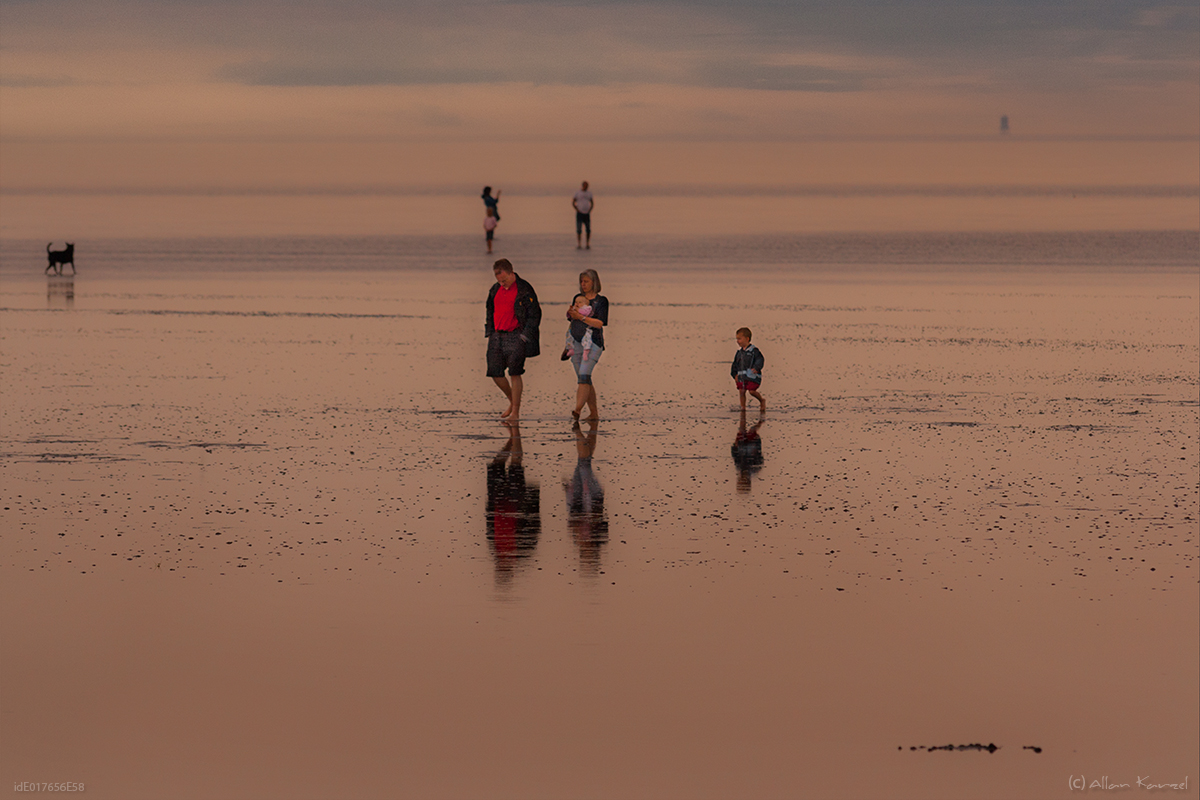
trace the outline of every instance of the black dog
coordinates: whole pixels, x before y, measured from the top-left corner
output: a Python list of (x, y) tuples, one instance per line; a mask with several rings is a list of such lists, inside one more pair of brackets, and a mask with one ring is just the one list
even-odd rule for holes
[(52, 242), (47, 244), (48, 265), (45, 271), (47, 275), (53, 271), (55, 275), (62, 275), (64, 264), (70, 264), (72, 268), (72, 275), (76, 274), (76, 268), (73, 261), (74, 249), (74, 243), (67, 242), (66, 249), (59, 251), (50, 250)]

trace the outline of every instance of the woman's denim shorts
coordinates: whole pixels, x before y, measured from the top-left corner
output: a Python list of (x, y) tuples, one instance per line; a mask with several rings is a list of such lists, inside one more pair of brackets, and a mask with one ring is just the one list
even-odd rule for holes
[(592, 384), (592, 379), (591, 375), (603, 351), (602, 347), (593, 346), (589, 349), (587, 360), (583, 358), (582, 347), (577, 343), (570, 359), (573, 367), (578, 375), (578, 384)]

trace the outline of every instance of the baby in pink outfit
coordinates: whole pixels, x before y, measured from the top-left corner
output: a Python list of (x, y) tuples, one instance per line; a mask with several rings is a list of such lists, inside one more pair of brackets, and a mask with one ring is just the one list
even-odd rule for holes
[[(581, 326), (586, 328), (581, 339), (576, 339), (572, 332), (573, 325), (569, 325), (566, 335), (565, 347), (560, 360), (568, 360), (573, 354), (576, 347), (581, 348), (583, 358), (587, 360), (592, 346), (592, 337), (591, 328), (587, 326)], [(591, 317), (593, 310), (584, 294), (577, 294), (573, 300), (573, 304), (577, 312), (584, 318)]]

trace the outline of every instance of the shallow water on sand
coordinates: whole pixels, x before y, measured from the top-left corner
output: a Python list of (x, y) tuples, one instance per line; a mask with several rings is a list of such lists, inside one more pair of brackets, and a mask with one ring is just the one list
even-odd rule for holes
[[(1050, 255), (988, 269), (962, 258), (883, 271), (869, 259), (798, 269), (763, 256), (722, 272), (704, 260), (629, 267), (605, 251), (561, 256), (537, 239), (514, 261), (546, 305), (541, 357), (530, 362), (521, 425), (500, 425), (501, 396), (483, 375), (482, 301), (491, 282), (487, 259), (473, 253), (434, 269), (253, 268), (258, 244), (242, 245), (234, 273), (196, 257), (189, 272), (108, 266), (53, 285), (4, 263), (2, 452), (3, 772), (15, 781), (84, 781), (89, 794), (116, 797), (1057, 797), (1069, 778), (1195, 780), (1197, 742), (1198, 277), (1185, 259), (1125, 265)], [(599, 261), (613, 314), (597, 376), (602, 420), (573, 431), (568, 415), (574, 375), (558, 358), (575, 271)], [(766, 354), (766, 413), (739, 414), (727, 368), (742, 324)], [(995, 742), (997, 752), (910, 749)]]

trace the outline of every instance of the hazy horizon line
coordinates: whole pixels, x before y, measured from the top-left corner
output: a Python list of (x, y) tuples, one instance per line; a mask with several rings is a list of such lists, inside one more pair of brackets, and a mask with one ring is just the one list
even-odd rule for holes
[[(614, 197), (887, 197), (912, 196), (939, 197), (1140, 197), (1175, 198), (1200, 197), (1200, 184), (1061, 185), (1057, 184), (661, 184), (621, 184), (605, 185), (592, 183), (596, 195)], [(204, 197), (259, 196), (452, 196), (475, 197), (480, 190), (477, 184), (454, 183), (409, 185), (398, 184), (195, 186), (0, 186), (0, 196), (179, 196)], [(576, 183), (509, 185), (502, 188), (507, 197), (548, 197), (568, 195), (575, 191)]]
[(798, 134), (784, 137), (655, 135), (629, 136), (496, 135), (481, 139), (472, 133), (461, 137), (444, 135), (381, 136), (206, 136), (202, 137), (159, 135), (137, 136), (82, 135), (78, 136), (34, 135), (0, 135), (0, 145), (57, 144), (424, 144), (560, 144), (615, 143), (644, 144), (660, 143), (715, 144), (741, 143), (766, 144), (819, 143), (1041, 143), (1159, 143), (1200, 142), (1199, 131), (1194, 133), (1092, 134), (1052, 133), (1039, 134), (965, 133), (928, 134)]
[[(718, 241), (737, 243), (770, 239), (819, 240), (842, 240), (885, 239), (900, 240), (929, 238), (970, 240), (983, 238), (1006, 240), (1014, 236), (1053, 239), (1069, 238), (1082, 239), (1127, 239), (1131, 237), (1187, 237), (1188, 247), (1200, 254), (1200, 228), (1125, 228), (1067, 229), (1058, 230), (1015, 229), (1011, 230), (862, 230), (796, 231), (697, 234), (670, 232), (620, 232), (605, 234), (607, 240)], [(382, 241), (401, 240), (477, 240), (477, 233), (460, 232), (442, 233), (297, 234), (228, 234), (133, 236), (129, 235), (87, 237), (90, 242), (174, 242), (187, 241), (211, 243), (250, 240), (272, 241), (293, 240)], [(508, 239), (573, 239), (573, 231), (544, 232), (507, 233)], [(17, 236), (0, 233), (0, 243), (10, 246), (19, 243), (35, 243), (39, 245), (36, 255), (43, 259), (42, 239), (28, 236)], [(0, 257), (12, 256), (0, 247)], [(1200, 260), (1195, 266), (1200, 271)]]

